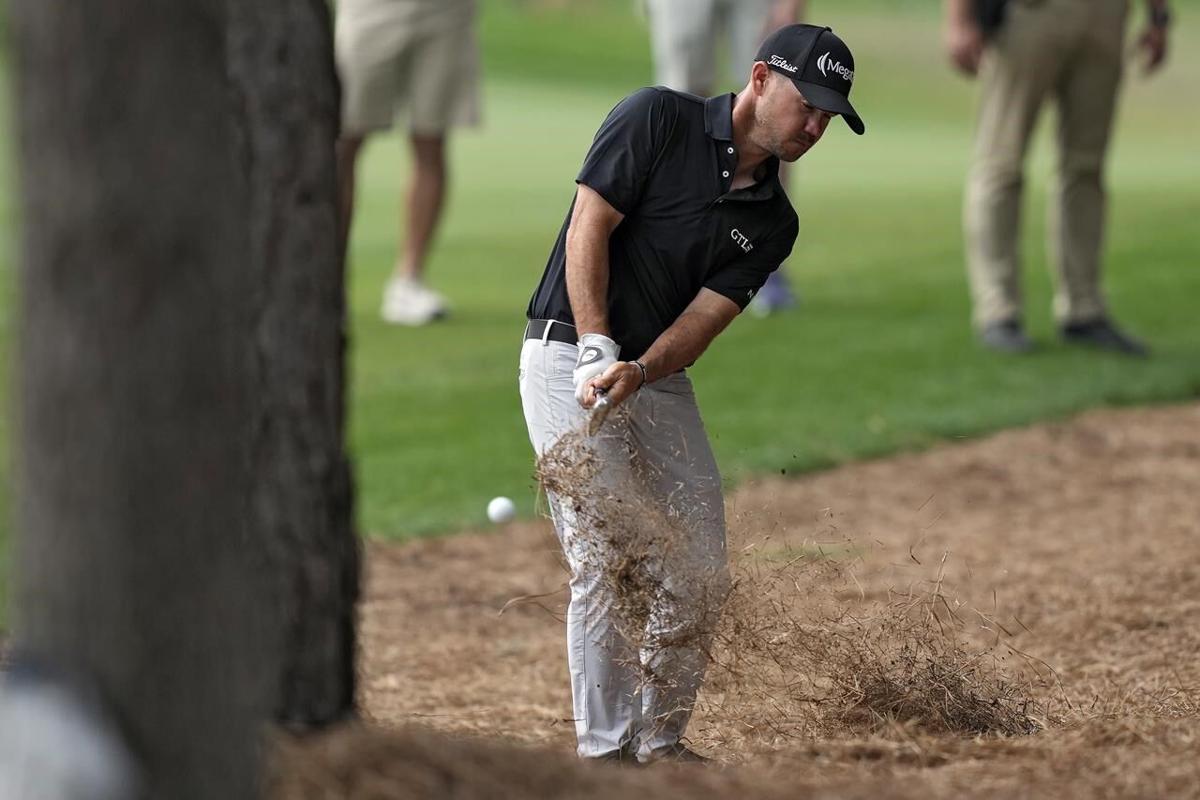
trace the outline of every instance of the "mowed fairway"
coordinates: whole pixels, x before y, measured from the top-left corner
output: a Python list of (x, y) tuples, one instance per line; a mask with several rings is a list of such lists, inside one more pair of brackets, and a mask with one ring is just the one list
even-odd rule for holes
[[(1045, 347), (1033, 356), (1016, 361), (981, 353), (970, 337), (958, 213), (973, 118), (974, 88), (946, 68), (934, 3), (816, 2), (815, 14), (850, 41), (859, 59), (855, 101), (868, 123), (868, 136), (856, 138), (838, 122), (798, 169), (791, 194), (801, 216), (801, 237), (789, 269), (803, 297), (800, 312), (766, 320), (739, 319), (693, 370), (703, 411), (727, 480), (753, 473), (803, 470), (1069, 413), (1094, 405), (1148, 402), (1190, 396), (1200, 389), (1200, 329), (1195, 323), (1200, 274), (1196, 269), (1200, 107), (1182, 101), (1199, 64), (1200, 28), (1183, 13), (1169, 70), (1149, 80), (1130, 73), (1109, 175), (1112, 192), (1108, 284), (1117, 318), (1154, 345), (1155, 358), (1142, 363), (1065, 349), (1055, 341), (1043, 243), (1052, 115), (1046, 115), (1031, 166), (1026, 228), (1028, 324)], [(362, 530), (370, 536), (407, 537), (483, 523), (487, 499), (510, 494), (524, 515), (534, 512), (531, 456), (516, 393), (516, 362), (524, 309), (571, 198), (575, 173), (599, 122), (620, 96), (651, 81), (644, 23), (630, 15), (628, 2), (581, 4), (583, 9), (516, 12), (512, 3), (486, 3), (483, 31), (489, 66), (484, 129), (459, 136), (454, 145), (455, 187), (431, 268), (431, 282), (455, 303), (452, 321), (422, 330), (389, 328), (377, 319), (379, 293), (395, 250), (398, 192), (407, 167), (400, 139), (375, 141), (362, 168), (352, 262), (353, 447), (357, 458)]]

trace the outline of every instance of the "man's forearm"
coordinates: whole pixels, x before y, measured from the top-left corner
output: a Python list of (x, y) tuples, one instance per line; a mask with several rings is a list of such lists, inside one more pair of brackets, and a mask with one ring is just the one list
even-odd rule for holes
[(646, 368), (646, 382), (651, 382), (680, 370), (693, 363), (701, 356), (711, 343), (728, 325), (733, 317), (699, 311), (684, 311), (668, 329), (661, 334), (639, 360)]

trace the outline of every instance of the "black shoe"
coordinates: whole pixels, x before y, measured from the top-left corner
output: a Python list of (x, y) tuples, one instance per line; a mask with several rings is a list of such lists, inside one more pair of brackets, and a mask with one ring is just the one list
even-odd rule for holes
[(1061, 338), (1067, 343), (1106, 350), (1135, 357), (1145, 357), (1149, 355), (1149, 349), (1145, 344), (1123, 332), (1107, 318), (1100, 318), (1095, 320), (1067, 324), (1060, 329)]
[(988, 323), (979, 332), (979, 340), (985, 347), (994, 351), (1010, 354), (1020, 354), (1029, 352), (1034, 349), (1034, 344), (1025, 334), (1019, 321), (1015, 320), (1005, 320), (1000, 322)]
[(711, 759), (700, 755), (682, 744), (676, 744), (656, 749), (647, 756), (640, 759), (643, 765), (662, 762), (673, 763), (710, 763)]

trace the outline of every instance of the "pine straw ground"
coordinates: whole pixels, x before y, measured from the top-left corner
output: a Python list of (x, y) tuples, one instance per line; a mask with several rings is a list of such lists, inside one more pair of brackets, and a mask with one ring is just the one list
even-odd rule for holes
[(576, 762), (561, 624), (565, 576), (549, 524), (517, 524), (442, 540), (368, 547), (367, 595), (363, 608), (363, 702), (369, 722), (314, 741), (285, 743), (272, 786), (275, 797), (352, 798), (611, 797), (622, 790), (663, 797), (1200, 797), (1200, 405), (1091, 413), (1074, 420), (792, 479), (782, 477), (742, 487), (727, 498), (735, 586), (714, 637), (714, 663), (689, 732), (695, 747), (720, 762), (711, 768), (631, 770)]

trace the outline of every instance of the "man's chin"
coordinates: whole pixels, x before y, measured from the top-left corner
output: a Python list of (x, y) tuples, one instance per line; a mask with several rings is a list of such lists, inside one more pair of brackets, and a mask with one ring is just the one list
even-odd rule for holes
[(801, 148), (791, 148), (786, 150), (779, 154), (779, 159), (784, 162), (792, 163), (798, 160), (808, 152), (809, 148), (805, 147)]

